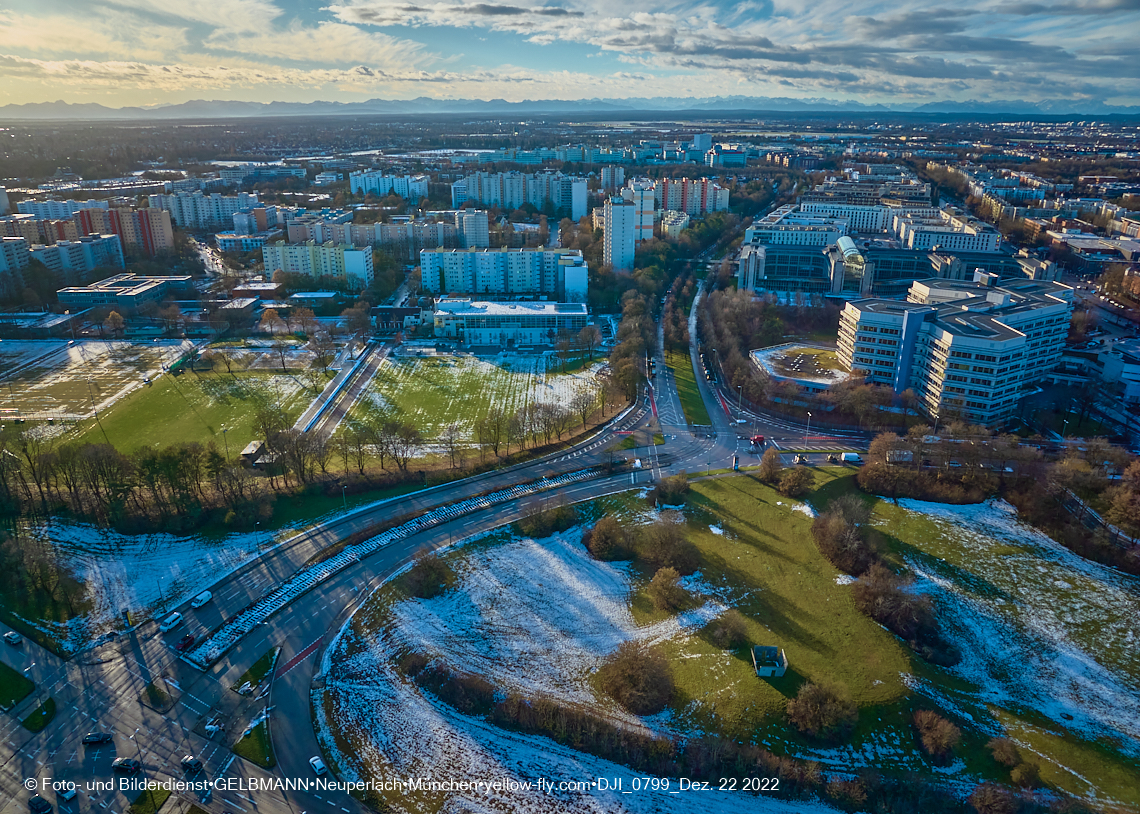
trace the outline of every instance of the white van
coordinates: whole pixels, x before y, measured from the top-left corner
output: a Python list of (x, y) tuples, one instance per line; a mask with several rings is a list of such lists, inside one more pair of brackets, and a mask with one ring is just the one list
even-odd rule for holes
[(862, 459), (858, 453), (850, 452), (842, 453), (841, 460), (844, 463), (858, 464), (862, 463)]
[(193, 599), (190, 604), (191, 608), (196, 609), (200, 608), (210, 601), (212, 598), (212, 593), (209, 591), (204, 591)]
[(173, 612), (163, 620), (159, 627), (160, 631), (166, 633), (181, 623), (183, 618), (181, 613), (177, 612)]

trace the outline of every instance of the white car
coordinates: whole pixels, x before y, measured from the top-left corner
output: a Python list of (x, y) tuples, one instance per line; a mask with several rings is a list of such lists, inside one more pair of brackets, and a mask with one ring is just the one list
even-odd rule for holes
[(314, 772), (318, 776), (322, 776), (328, 773), (328, 770), (321, 758), (317, 756), (310, 757), (309, 763)]

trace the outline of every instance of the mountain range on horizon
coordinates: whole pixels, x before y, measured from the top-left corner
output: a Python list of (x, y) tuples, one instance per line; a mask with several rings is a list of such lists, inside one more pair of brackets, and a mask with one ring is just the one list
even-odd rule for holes
[(0, 106), (0, 121), (41, 120), (145, 120), (218, 119), (252, 117), (447, 114), (565, 114), (665, 112), (700, 114), (735, 113), (816, 113), (897, 114), (904, 113), (961, 115), (1098, 116), (1117, 115), (1140, 116), (1140, 106), (1115, 106), (1089, 101), (1053, 100), (1037, 102), (999, 101), (943, 101), (904, 105), (864, 104), (853, 100), (841, 101), (819, 98), (721, 96), (713, 97), (666, 97), (574, 100), (527, 100), (513, 103), (502, 99), (480, 100), (418, 98), (407, 100), (372, 99), (359, 102), (263, 102), (194, 100), (165, 106), (112, 108), (96, 103), (69, 103), (61, 101)]

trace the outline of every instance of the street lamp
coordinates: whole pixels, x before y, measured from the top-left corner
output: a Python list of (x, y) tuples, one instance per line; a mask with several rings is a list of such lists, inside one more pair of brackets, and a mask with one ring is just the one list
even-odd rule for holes
[(810, 433), (810, 422), (813, 414), (809, 411), (807, 413), (807, 422), (805, 430), (804, 443), (805, 450), (806, 452), (808, 441), (808, 436)]

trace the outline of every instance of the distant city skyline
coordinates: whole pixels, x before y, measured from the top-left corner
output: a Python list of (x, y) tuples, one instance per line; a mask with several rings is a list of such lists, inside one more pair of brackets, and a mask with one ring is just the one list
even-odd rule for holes
[(1079, 0), (1066, 4), (988, 0), (920, 10), (901, 2), (791, 4), (774, 0), (654, 1), (622, 6), (590, 0), (510, 3), (334, 0), (328, 6), (292, 0), (110, 0), (97, 6), (68, 0), (12, 0), (0, 13), (0, 105), (61, 101), (122, 107), (178, 104), (192, 99), (305, 102), (320, 100), (356, 102), (371, 98), (558, 99), (732, 95), (830, 99), (894, 105), (947, 100), (1061, 100), (1117, 105), (1140, 105), (1140, 62), (1134, 32), (1140, 29), (1140, 0)]

